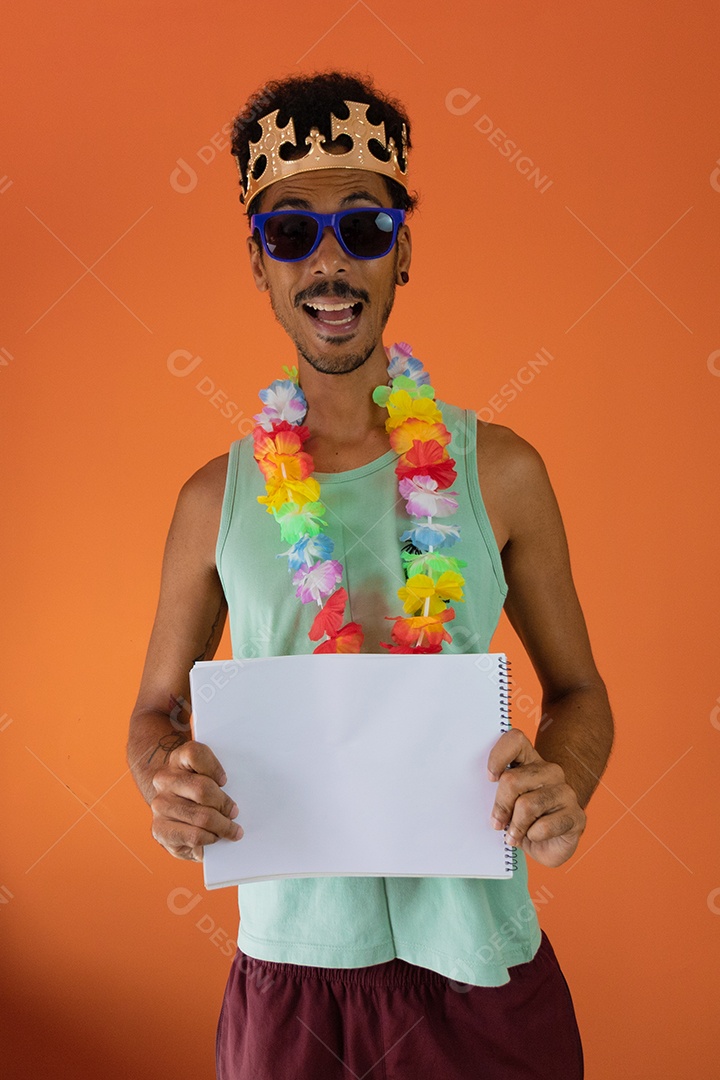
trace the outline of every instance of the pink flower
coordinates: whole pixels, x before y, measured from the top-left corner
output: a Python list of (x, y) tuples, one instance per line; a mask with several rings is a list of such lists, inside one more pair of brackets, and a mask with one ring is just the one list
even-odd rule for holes
[(342, 578), (343, 572), (342, 564), (336, 560), (325, 560), (317, 563), (309, 569), (300, 569), (292, 577), (293, 584), (297, 586), (296, 595), (303, 603), (316, 602), (332, 593), (336, 586)]
[(406, 342), (397, 342), (385, 349), (389, 362), (397, 359), (412, 357), (412, 347)]
[(429, 384), (430, 380), (429, 374), (425, 370), (421, 362), (416, 358), (412, 356), (412, 350), (410, 344), (403, 342), (397, 342), (385, 350), (388, 358), (388, 376), (390, 383), (399, 376), (405, 376), (414, 380), (417, 386)]
[(455, 492), (449, 492), (439, 495), (437, 481), (426, 475), (419, 475), (413, 477), (400, 480), (399, 487), (400, 494), (407, 500), (407, 512), (414, 517), (445, 517), (455, 513), (458, 508), (458, 500), (454, 498)]

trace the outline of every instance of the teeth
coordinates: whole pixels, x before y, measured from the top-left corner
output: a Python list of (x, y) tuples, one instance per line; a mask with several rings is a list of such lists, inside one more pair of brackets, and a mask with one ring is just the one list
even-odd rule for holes
[(307, 305), (317, 310), (332, 311), (344, 310), (353, 306), (346, 303), (335, 304), (315, 303), (310, 303)]

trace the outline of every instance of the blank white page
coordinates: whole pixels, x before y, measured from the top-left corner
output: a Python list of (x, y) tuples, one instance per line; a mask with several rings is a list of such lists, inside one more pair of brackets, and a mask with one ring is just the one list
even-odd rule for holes
[(497, 786), (487, 778), (488, 753), (502, 733), (508, 698), (505, 654), (372, 654), (287, 656), (245, 660), (197, 662), (190, 671), (194, 737), (211, 747), (227, 773), (226, 792), (237, 802), (244, 835), (240, 841), (221, 840), (204, 848), (204, 875), (207, 888), (273, 878), (322, 875), (510, 877), (514, 853), (505, 844), (505, 831), (493, 829), (489, 821)]

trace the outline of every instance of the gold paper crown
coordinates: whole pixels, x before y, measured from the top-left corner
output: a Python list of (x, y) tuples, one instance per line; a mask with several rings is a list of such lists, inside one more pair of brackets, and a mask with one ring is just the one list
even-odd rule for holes
[[(331, 112), (331, 142), (342, 134), (350, 136), (353, 144), (352, 149), (342, 153), (332, 153), (322, 148), (325, 138), (316, 126), (311, 129), (304, 142), (311, 148), (303, 157), (292, 160), (281, 159), (279, 152), (281, 145), (287, 143), (297, 146), (293, 118), (281, 129), (277, 124), (278, 109), (258, 119), (262, 132), (260, 139), (249, 144), (250, 152), (246, 176), (244, 176), (237, 155), (236, 160), (242, 188), (241, 201), (247, 205), (261, 191), (274, 182), (300, 173), (331, 168), (350, 168), (367, 170), (383, 174), (407, 187), (407, 144), (406, 127), (403, 122), (401, 152), (404, 168), (399, 164), (397, 148), (392, 136), (386, 144), (385, 127), (383, 121), (376, 128), (367, 121), (368, 104), (345, 100), (350, 114), (347, 120), (339, 120)], [(371, 139), (377, 140), (389, 155), (389, 159), (385, 161), (375, 156), (368, 145)], [(264, 157), (266, 163), (255, 178), (253, 174), (257, 162)]]

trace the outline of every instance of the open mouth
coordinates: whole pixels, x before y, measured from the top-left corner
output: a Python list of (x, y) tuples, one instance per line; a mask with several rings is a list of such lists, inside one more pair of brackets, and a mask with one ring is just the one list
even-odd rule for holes
[(344, 333), (353, 330), (356, 326), (363, 307), (363, 302), (349, 303), (345, 301), (320, 300), (303, 304), (303, 308), (310, 317), (319, 324), (322, 329), (328, 331), (339, 331)]

